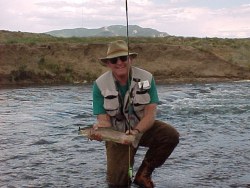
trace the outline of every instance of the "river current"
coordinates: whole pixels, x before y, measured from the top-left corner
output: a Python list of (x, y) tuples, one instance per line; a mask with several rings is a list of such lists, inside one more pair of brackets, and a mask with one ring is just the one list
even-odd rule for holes
[[(86, 127), (91, 125), (95, 122), (95, 118), (92, 114), (92, 98), (90, 85), (82, 85), (80, 86), (50, 86), (0, 89), (0, 187), (16, 188), (39, 187), (64, 187), (103, 188), (107, 187), (105, 178), (106, 174), (106, 163), (104, 142), (90, 141), (83, 137), (78, 135), (78, 127)], [(250, 187), (250, 82), (234, 82), (230, 83), (198, 84), (164, 85), (157, 85), (161, 103), (158, 107), (157, 119), (171, 123), (180, 133), (180, 142), (170, 157), (163, 166), (155, 170), (152, 177), (157, 188), (196, 187)], [(141, 147), (136, 156), (134, 169), (135, 173), (147, 149)]]

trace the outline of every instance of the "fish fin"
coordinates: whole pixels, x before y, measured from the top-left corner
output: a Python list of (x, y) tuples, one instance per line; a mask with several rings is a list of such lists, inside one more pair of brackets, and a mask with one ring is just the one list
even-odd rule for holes
[(143, 134), (144, 133), (140, 133), (135, 136), (135, 140), (132, 142), (132, 146), (135, 148), (137, 148), (139, 144), (141, 138)]

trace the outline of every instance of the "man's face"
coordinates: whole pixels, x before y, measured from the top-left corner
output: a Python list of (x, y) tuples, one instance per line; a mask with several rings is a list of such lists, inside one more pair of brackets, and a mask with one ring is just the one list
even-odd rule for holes
[(112, 72), (117, 78), (126, 76), (128, 75), (128, 71), (130, 67), (131, 61), (131, 59), (126, 56), (122, 56), (114, 58), (108, 60), (107, 65), (111, 70)]

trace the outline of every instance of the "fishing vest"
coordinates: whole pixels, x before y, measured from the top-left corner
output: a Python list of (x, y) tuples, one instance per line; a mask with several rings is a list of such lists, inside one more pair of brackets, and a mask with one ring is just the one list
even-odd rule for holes
[(140, 120), (144, 115), (144, 106), (150, 103), (150, 96), (148, 92), (151, 87), (152, 74), (146, 71), (136, 67), (132, 67), (132, 73), (130, 86), (128, 90), (125, 95), (124, 99), (122, 99), (121, 95), (117, 87), (117, 82), (114, 77), (111, 71), (105, 73), (96, 80), (96, 83), (100, 90), (102, 95), (104, 98), (104, 102), (103, 106), (107, 113), (111, 119), (111, 123), (115, 130), (119, 131), (124, 132), (130, 128), (128, 127), (133, 127), (138, 124)]

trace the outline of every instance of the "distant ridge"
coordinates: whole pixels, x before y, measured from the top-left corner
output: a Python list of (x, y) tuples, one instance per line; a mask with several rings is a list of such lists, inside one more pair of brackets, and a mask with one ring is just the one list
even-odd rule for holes
[[(121, 36), (126, 36), (126, 26), (120, 25), (112, 25), (112, 26), (97, 28), (97, 29), (77, 28), (73, 29), (69, 29), (55, 30), (47, 32), (45, 33), (56, 37), (66, 37), (64, 38), (73, 37), (102, 37)], [(134, 37), (164, 37), (169, 36), (169, 34), (165, 32), (160, 32), (154, 29), (150, 28), (143, 28), (137, 25), (129, 25), (129, 36)]]

